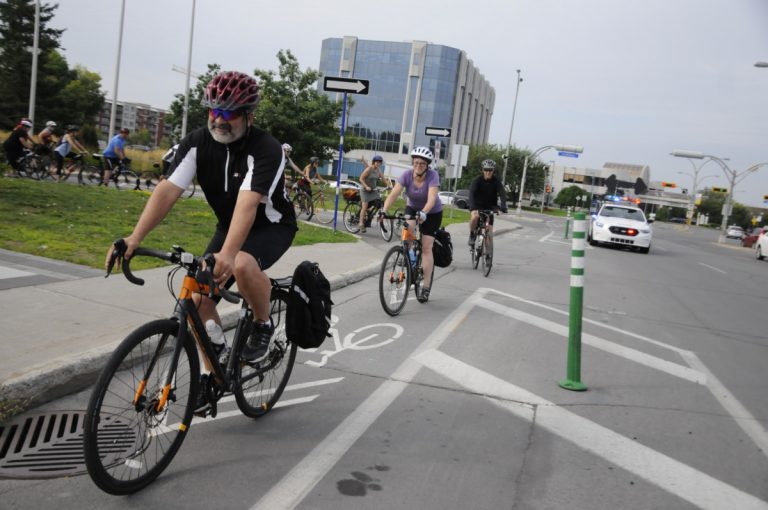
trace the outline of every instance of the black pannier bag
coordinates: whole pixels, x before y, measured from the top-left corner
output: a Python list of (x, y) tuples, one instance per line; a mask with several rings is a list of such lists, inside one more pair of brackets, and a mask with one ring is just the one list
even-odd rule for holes
[(442, 227), (437, 230), (435, 234), (435, 239), (432, 250), (433, 254), (434, 264), (438, 267), (448, 267), (452, 262), (452, 248), (453, 250), (450, 234)]
[(331, 336), (328, 332), (330, 328), (331, 313), (332, 305), (330, 283), (320, 270), (318, 264), (308, 261), (304, 261), (296, 267), (288, 293), (286, 316), (286, 335), (289, 340), (302, 348), (315, 348), (320, 346), (326, 338)]

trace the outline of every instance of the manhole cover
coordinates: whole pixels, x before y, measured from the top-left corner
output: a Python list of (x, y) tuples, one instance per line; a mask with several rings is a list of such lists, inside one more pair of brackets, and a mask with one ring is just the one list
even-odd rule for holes
[[(83, 433), (84, 411), (58, 411), (49, 413), (24, 415), (16, 417), (8, 422), (0, 425), (0, 478), (42, 479), (76, 475), (85, 473), (85, 461), (83, 453)], [(116, 416), (109, 416), (104, 425), (108, 432), (100, 434), (101, 440), (109, 442), (109, 447), (101, 449), (106, 456), (120, 456), (120, 452), (134, 447), (136, 439), (134, 432), (129, 426)]]

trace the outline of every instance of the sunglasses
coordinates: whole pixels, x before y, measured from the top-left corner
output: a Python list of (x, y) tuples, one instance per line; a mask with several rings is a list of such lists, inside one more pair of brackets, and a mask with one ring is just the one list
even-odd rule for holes
[(483, 172), (488, 172), (493, 173), (494, 171), (494, 169), (483, 169)]
[(209, 117), (214, 120), (218, 117), (221, 117), (224, 121), (228, 121), (239, 118), (243, 114), (243, 110), (227, 110), (214, 108), (209, 110)]

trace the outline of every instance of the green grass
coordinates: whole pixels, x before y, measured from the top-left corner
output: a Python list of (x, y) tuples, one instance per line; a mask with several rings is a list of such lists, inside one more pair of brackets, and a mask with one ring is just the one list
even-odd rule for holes
[[(0, 177), (0, 214), (3, 220), (0, 224), (0, 248), (98, 268), (103, 267), (105, 254), (112, 241), (130, 233), (151, 194), (141, 191), (128, 191)], [(143, 246), (168, 249), (174, 244), (179, 244), (192, 253), (202, 254), (214, 230), (216, 221), (213, 213), (202, 199), (180, 199), (168, 216), (143, 242)], [(355, 236), (301, 222), (293, 245), (303, 245), (319, 243), (356, 242)], [(162, 261), (149, 258), (142, 258), (135, 263), (135, 270), (162, 265)]]

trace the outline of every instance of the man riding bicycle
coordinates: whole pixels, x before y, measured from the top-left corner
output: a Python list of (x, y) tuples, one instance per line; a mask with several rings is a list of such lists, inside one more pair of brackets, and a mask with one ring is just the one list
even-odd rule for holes
[(24, 149), (32, 150), (33, 143), (29, 134), (29, 130), (33, 128), (33, 123), (28, 118), (22, 118), (18, 124), (4, 142), (3, 145), (8, 162), (13, 169), (17, 171), (21, 168), (19, 161), (24, 155)]
[[(479, 218), (479, 210), (492, 210), (496, 212), (500, 209), (504, 212), (507, 213), (506, 200), (506, 195), (501, 180), (497, 178), (494, 173), (496, 164), (492, 159), (487, 159), (481, 162), (482, 174), (474, 179), (470, 187), (469, 197), (470, 221), (470, 233), (468, 243), (469, 246), (473, 246), (475, 242), (475, 231)], [(489, 219), (489, 223), (488, 232), (491, 233), (494, 220), (493, 214)]]
[[(215, 257), (214, 280), (227, 289), (237, 280), (238, 290), (254, 311), (253, 329), (240, 357), (247, 361), (258, 361), (266, 355), (274, 327), (271, 323), (269, 307), (271, 283), (264, 271), (273, 265), (290, 247), (297, 229), (293, 206), (284, 195), (284, 170), (285, 160), (280, 143), (268, 133), (253, 126), (253, 112), (259, 101), (260, 85), (256, 79), (243, 73), (230, 71), (220, 73), (212, 79), (205, 89), (203, 103), (209, 110), (207, 126), (193, 131), (180, 142), (167, 179), (161, 181), (150, 197), (133, 231), (125, 240), (127, 247), (125, 254), (128, 259), (147, 235), (159, 224), (195, 177), (218, 220), (214, 234), (206, 250)], [(220, 325), (221, 321), (216, 309), (216, 301), (205, 296), (194, 295), (203, 324), (211, 319)], [(107, 263), (113, 251), (112, 246), (107, 253)], [(223, 350), (225, 344), (218, 344), (217, 351)]]
[(121, 163), (128, 163), (129, 161), (125, 156), (125, 144), (129, 134), (130, 130), (126, 128), (121, 128), (118, 134), (112, 138), (103, 153), (104, 159), (104, 173), (103, 180), (100, 184), (108, 187), (112, 173)]

